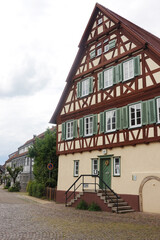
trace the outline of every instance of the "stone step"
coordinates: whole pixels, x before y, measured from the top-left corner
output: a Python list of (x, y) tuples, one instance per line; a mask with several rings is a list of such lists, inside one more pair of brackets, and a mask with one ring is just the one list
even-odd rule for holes
[(120, 210), (119, 209), (118, 214), (128, 213), (133, 212), (135, 211), (132, 209), (128, 209), (130, 210)]
[[(117, 203), (117, 199), (107, 199), (107, 202), (110, 203)], [(120, 202), (124, 202), (124, 200), (120, 198), (118, 200), (118, 204)]]
[[(126, 202), (120, 202), (119, 201), (118, 206), (127, 206), (129, 204)], [(108, 203), (108, 207), (116, 207), (117, 205), (117, 203)]]
[[(131, 207), (127, 205), (128, 206), (118, 206), (118, 210), (128, 210), (133, 209)], [(113, 212), (117, 211), (117, 207), (112, 207), (112, 211), (115, 211)]]

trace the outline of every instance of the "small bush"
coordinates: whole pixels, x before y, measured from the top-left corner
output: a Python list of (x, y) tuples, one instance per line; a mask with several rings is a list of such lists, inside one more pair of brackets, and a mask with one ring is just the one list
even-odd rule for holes
[(21, 188), (20, 183), (21, 182), (16, 182), (13, 186), (8, 188), (8, 191), (11, 192), (19, 192)]
[(32, 182), (32, 196), (37, 197), (37, 183), (36, 182)]
[(93, 202), (94, 203), (90, 204), (88, 210), (91, 211), (101, 211), (101, 209), (97, 204)]
[(4, 188), (4, 189), (8, 189), (11, 185), (11, 184), (10, 180), (7, 180), (6, 184)]
[(46, 183), (46, 187), (48, 187), (55, 188), (57, 185), (57, 183), (55, 179), (51, 178), (49, 179), (48, 179)]
[(29, 181), (27, 184), (26, 191), (30, 194), (28, 195), (32, 196), (32, 185), (33, 181)]
[(81, 200), (79, 204), (78, 204), (76, 208), (82, 210), (87, 210), (88, 208), (88, 207), (87, 203), (83, 200)]
[(37, 183), (36, 193), (36, 197), (40, 198), (44, 196), (45, 194), (45, 185), (40, 183), (38, 185)]

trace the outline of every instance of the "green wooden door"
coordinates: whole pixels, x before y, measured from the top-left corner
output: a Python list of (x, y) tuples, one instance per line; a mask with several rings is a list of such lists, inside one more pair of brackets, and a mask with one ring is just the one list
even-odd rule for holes
[[(110, 187), (111, 187), (111, 159), (107, 158), (105, 159), (101, 159), (100, 162), (100, 176), (103, 181)], [(105, 187), (104, 183), (101, 180), (100, 182), (100, 188), (104, 189)]]

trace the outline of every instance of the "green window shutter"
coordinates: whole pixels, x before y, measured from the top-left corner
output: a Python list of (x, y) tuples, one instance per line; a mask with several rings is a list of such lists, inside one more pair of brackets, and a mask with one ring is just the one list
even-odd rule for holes
[(121, 121), (122, 127), (124, 129), (128, 128), (128, 106), (125, 106), (121, 108), (121, 120), (122, 122)]
[(111, 40), (113, 41), (109, 41), (109, 49), (110, 49), (114, 48), (116, 44), (116, 40)]
[(66, 126), (65, 122), (63, 123), (62, 124), (62, 138), (61, 136), (62, 140), (65, 140), (66, 136)]
[(148, 103), (149, 102), (145, 101), (143, 102), (142, 103), (142, 125), (147, 125), (148, 123)]
[(77, 120), (74, 120), (73, 123), (73, 137), (76, 138), (77, 136)]
[(104, 81), (103, 72), (100, 72), (98, 75), (99, 91), (100, 90), (104, 88)]
[(83, 137), (84, 133), (84, 120), (85, 119), (81, 118), (79, 120), (79, 136), (82, 137)]
[(153, 100), (149, 100), (148, 103), (149, 117), (149, 123), (151, 124), (156, 122), (156, 110), (155, 103), (155, 99), (151, 99)]
[(113, 67), (113, 84), (116, 84), (116, 74), (117, 70), (116, 67)]
[(93, 134), (97, 134), (97, 130), (98, 118), (97, 114), (96, 114), (94, 115), (93, 116)]
[(90, 77), (89, 80), (89, 92), (90, 94), (93, 93), (93, 77)]
[(78, 82), (77, 85), (77, 98), (80, 98), (81, 96), (81, 82)]
[(122, 64), (119, 64), (114, 67), (115, 68), (114, 72), (115, 70), (114, 77), (116, 79), (112, 82), (117, 83), (122, 82)]
[(134, 58), (134, 76), (136, 76), (140, 75), (140, 58), (141, 57), (137, 56), (135, 57)]
[(119, 82), (122, 82), (123, 80), (123, 66), (121, 62), (118, 66), (119, 66)]
[(100, 114), (100, 133), (104, 132), (104, 112), (103, 112), (101, 113)]
[(122, 129), (122, 128), (121, 124), (122, 126), (121, 119), (121, 108), (117, 108), (119, 109), (116, 109), (116, 129), (118, 130)]

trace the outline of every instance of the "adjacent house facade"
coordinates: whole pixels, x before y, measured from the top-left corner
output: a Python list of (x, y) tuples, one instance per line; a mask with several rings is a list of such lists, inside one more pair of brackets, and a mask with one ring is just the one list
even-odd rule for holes
[[(57, 153), (59, 156), (59, 165), (57, 195), (57, 201), (61, 202), (65, 202), (65, 193), (69, 188), (78, 178), (81, 174), (95, 175), (99, 175), (104, 182), (127, 202), (134, 209), (138, 211), (155, 212), (160, 212), (160, 98), (160, 39), (157, 37), (97, 3), (85, 30), (79, 45), (79, 50), (66, 81), (66, 85), (60, 100), (50, 122), (57, 125)], [(86, 192), (94, 188), (94, 184), (85, 184), (82, 189), (77, 190), (80, 192), (85, 188)], [(92, 177), (86, 181), (94, 183), (95, 179)], [(103, 188), (103, 183), (99, 181), (99, 187)]]
[[(19, 174), (16, 180), (20, 182), (21, 188), (21, 190), (25, 191), (27, 186), (28, 181), (33, 180), (34, 178), (33, 171), (34, 159), (29, 157), (28, 154), (28, 150), (34, 143), (36, 138), (43, 138), (45, 134), (45, 132), (44, 132), (40, 134), (36, 136), (37, 135), (33, 135), (33, 138), (27, 141), (21, 146), (19, 147), (17, 151), (9, 155), (9, 159), (6, 161), (5, 166), (5, 171), (6, 175), (8, 174), (7, 171), (7, 166), (9, 166), (13, 168), (22, 166), (23, 167), (23, 171)], [(54, 127), (49, 130), (55, 131), (55, 127)]]

